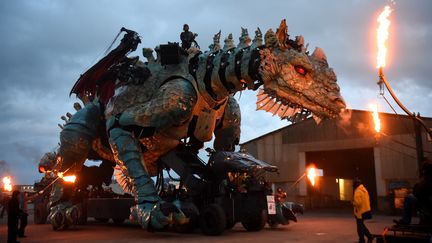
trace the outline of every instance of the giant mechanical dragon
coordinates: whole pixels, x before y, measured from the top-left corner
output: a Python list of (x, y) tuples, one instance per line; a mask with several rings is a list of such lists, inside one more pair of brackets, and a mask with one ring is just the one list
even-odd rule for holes
[[(321, 119), (336, 118), (345, 107), (334, 72), (329, 66), (324, 51), (317, 47), (311, 55), (306, 49), (302, 35), (290, 40), (287, 26), (284, 19), (276, 32), (269, 29), (263, 36), (259, 28), (255, 31), (255, 38), (251, 40), (246, 29), (242, 29), (239, 46), (235, 46), (231, 33), (224, 41), (224, 47), (220, 45), (220, 32), (215, 35), (210, 51), (202, 52), (197, 48), (183, 49), (175, 42), (155, 48), (156, 58), (152, 49), (144, 48), (143, 54), (147, 61), (140, 61), (138, 57), (127, 57), (128, 53), (135, 51), (141, 41), (137, 33), (123, 28), (126, 33), (118, 46), (80, 77), (70, 92), (81, 98), (85, 106), (69, 117), (60, 134), (60, 144), (56, 159), (63, 173), (72, 174), (80, 171), (86, 158), (94, 158), (116, 162), (132, 189), (137, 204), (131, 208), (131, 218), (145, 228), (159, 229), (168, 224), (182, 224), (187, 218), (179, 208), (169, 211), (163, 210), (167, 203), (160, 198), (151, 177), (158, 173), (158, 162), (160, 157), (182, 144), (197, 152), (205, 142), (212, 140), (214, 134), (214, 149), (218, 151), (232, 151), (239, 142), (240, 132), (240, 108), (233, 95), (246, 89), (257, 90), (257, 110), (264, 110), (292, 122), (312, 115), (318, 123)], [(65, 185), (58, 180), (51, 194), (49, 221), (58, 228), (62, 226), (55, 220), (61, 215), (71, 213), (72, 204), (65, 199)]]

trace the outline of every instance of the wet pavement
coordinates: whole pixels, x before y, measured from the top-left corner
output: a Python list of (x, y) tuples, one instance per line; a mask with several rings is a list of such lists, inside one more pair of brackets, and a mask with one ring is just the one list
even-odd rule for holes
[[(240, 243), (255, 242), (341, 242), (353, 242), (357, 241), (355, 218), (351, 215), (351, 210), (345, 209), (343, 210), (316, 210), (308, 211), (303, 215), (299, 215), (297, 224), (293, 222), (288, 225), (273, 229), (267, 226), (262, 230), (258, 232), (247, 232), (240, 223), (235, 225), (233, 229), (225, 232), (219, 236), (205, 236), (199, 231), (189, 234), (183, 234), (172, 232), (148, 232), (135, 225), (126, 222), (120, 226), (112, 223), (103, 224), (91, 221), (86, 225), (76, 226), (65, 231), (53, 231), (50, 224), (40, 225), (33, 224), (31, 219), (29, 225), (26, 230), (27, 237), (19, 239), (22, 243), (31, 242), (75, 242), (73, 243), (96, 242), (204, 242), (208, 243), (215, 242), (236, 242)], [(372, 234), (381, 234), (386, 226), (391, 226), (395, 216), (388, 216), (374, 214), (373, 219), (365, 222)], [(0, 220), (0, 242), (6, 242), (7, 227), (5, 219), (7, 216)]]

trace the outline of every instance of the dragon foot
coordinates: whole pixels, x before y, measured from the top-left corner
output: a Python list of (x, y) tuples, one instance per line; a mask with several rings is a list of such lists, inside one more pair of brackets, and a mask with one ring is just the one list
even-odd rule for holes
[(158, 230), (163, 228), (169, 225), (183, 225), (188, 223), (189, 219), (185, 215), (178, 207), (171, 203), (160, 201), (162, 202), (150, 203), (146, 203), (138, 204), (131, 208), (131, 212), (130, 219), (132, 222), (136, 222), (146, 229), (153, 229)]

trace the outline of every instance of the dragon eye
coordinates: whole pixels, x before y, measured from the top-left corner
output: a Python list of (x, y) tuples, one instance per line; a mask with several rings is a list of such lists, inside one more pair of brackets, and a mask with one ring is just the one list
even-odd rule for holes
[(296, 72), (304, 76), (304, 74), (305, 76), (307, 72), (305, 68), (301, 66), (295, 66), (295, 68)]

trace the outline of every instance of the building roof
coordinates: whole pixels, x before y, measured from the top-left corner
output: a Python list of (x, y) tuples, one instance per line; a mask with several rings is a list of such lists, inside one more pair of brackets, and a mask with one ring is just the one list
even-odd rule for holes
[[(261, 139), (267, 136), (283, 131), (289, 133), (301, 133), (306, 136), (301, 136), (301, 134), (297, 134), (296, 139), (305, 140), (303, 141), (310, 140), (323, 139), (323, 137), (332, 137), (336, 139), (340, 139), (348, 137), (361, 137), (365, 135), (366, 130), (370, 131), (373, 125), (373, 121), (371, 115), (371, 111), (359, 110), (351, 109), (351, 116), (347, 124), (341, 125), (341, 120), (327, 120), (323, 121), (317, 126), (312, 117), (303, 121), (291, 124), (242, 143), (239, 145), (242, 146)], [(381, 132), (389, 135), (414, 133), (413, 123), (410, 116), (379, 112), (379, 116), (382, 124)], [(429, 127), (432, 127), (432, 118), (426, 117), (420, 117)], [(305, 135), (311, 134), (318, 130), (322, 133), (328, 133), (317, 137), (317, 134), (307, 136)], [(348, 130), (350, 134), (346, 134)], [(368, 136), (371, 135), (369, 131)], [(289, 136), (286, 136), (289, 140)]]

